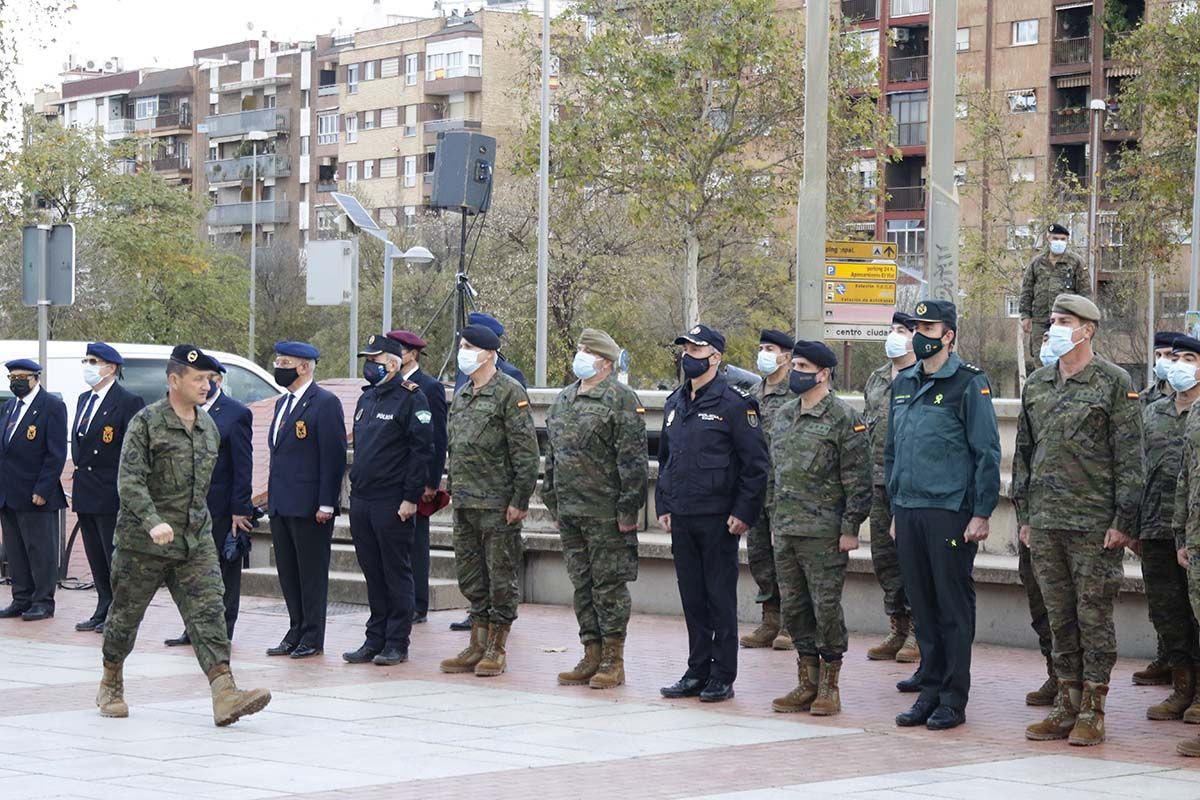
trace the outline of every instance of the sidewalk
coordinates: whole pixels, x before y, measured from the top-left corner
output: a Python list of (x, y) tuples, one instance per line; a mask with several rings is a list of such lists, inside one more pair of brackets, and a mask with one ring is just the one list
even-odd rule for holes
[(1141, 662), (1118, 663), (1109, 704), (1109, 743), (1089, 749), (1025, 741), (1022, 728), (1045, 713), (1023, 705), (1023, 695), (1044, 679), (1042, 658), (1033, 651), (977, 646), (968, 724), (948, 733), (897, 729), (891, 719), (913, 699), (894, 692), (893, 683), (910, 673), (903, 665), (865, 660), (868, 637), (853, 636), (842, 678), (843, 714), (833, 718), (772, 714), (769, 701), (795, 685), (795, 656), (769, 650), (741, 651), (736, 699), (716, 706), (662, 699), (656, 690), (681, 675), (687, 646), (681, 618), (634, 616), (627, 648), (628, 685), (608, 692), (555, 685), (555, 673), (573, 666), (579, 655), (573, 616), (568, 608), (523, 605), (510, 642), (509, 673), (495, 679), (442, 675), (436, 663), (464, 646), (467, 635), (446, 630), (460, 612), (436, 613), (414, 631), (411, 662), (391, 668), (342, 664), (340, 653), (360, 645), (366, 610), (355, 606), (332, 609), (324, 657), (298, 662), (263, 655), (285, 632), (286, 614), (278, 601), (247, 597), (237, 628), (233, 668), (241, 686), (269, 686), (275, 698), (268, 710), (225, 729), (213, 728), (207, 686), (189, 649), (167, 649), (160, 642), (180, 630), (179, 618), (165, 590), (153, 602), (126, 671), (127, 720), (103, 720), (92, 705), (99, 676), (99, 636), (72, 630), (93, 609), (92, 593), (62, 591), (56, 618), (46, 623), (0, 620), (0, 799), (209, 797), (230, 800), (300, 796), (332, 798), (641, 798), (758, 797), (953, 798), (1200, 798), (1200, 765), (1173, 754), (1177, 739), (1200, 733), (1200, 726), (1145, 720), (1144, 708), (1165, 696), (1167, 687), (1133, 687), (1129, 675)]

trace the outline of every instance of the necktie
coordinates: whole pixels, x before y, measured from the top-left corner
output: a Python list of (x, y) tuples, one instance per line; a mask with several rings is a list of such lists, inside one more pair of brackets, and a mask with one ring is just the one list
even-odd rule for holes
[(289, 415), (293, 407), (295, 396), (289, 393), (287, 401), (284, 410), (277, 423), (274, 437), (273, 444), (277, 442), (279, 436), (282, 428)]
[(9, 442), (14, 434), (21, 412), (23, 405), (23, 400), (19, 399), (13, 409), (5, 431), (5, 443)]
[(78, 432), (80, 436), (86, 434), (89, 426), (92, 414), (94, 410), (98, 395), (93, 393), (90, 397), (80, 421)]

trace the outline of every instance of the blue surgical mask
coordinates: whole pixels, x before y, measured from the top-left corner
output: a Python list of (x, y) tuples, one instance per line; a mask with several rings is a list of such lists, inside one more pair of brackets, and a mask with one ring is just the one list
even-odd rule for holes
[(379, 383), (387, 376), (386, 365), (370, 361), (365, 361), (363, 365), (362, 372), (364, 379), (373, 386)]
[(1066, 252), (1067, 246), (1067, 242), (1064, 240), (1052, 240), (1049, 244), (1049, 248), (1050, 252), (1056, 255), (1061, 255)]
[(1058, 360), (1058, 356), (1054, 355), (1050, 350), (1050, 343), (1048, 341), (1042, 343), (1040, 353), (1040, 359), (1043, 366), (1052, 366), (1057, 364)]
[(1197, 385), (1196, 365), (1181, 361), (1171, 363), (1168, 373), (1167, 380), (1173, 389), (1178, 392), (1186, 392)]
[(896, 331), (891, 331), (885, 339), (885, 353), (888, 358), (894, 359), (903, 357), (909, 351), (911, 344), (910, 338)]
[(90, 387), (96, 386), (102, 379), (99, 365), (95, 364), (83, 364), (83, 377), (86, 384)]
[(1155, 363), (1154, 369), (1155, 377), (1160, 381), (1168, 379), (1168, 374), (1173, 363), (1168, 357), (1159, 357)]
[(458, 369), (466, 375), (470, 375), (478, 369), (481, 365), (478, 358), (480, 351), (465, 349), (467, 348), (460, 348), (457, 353), (456, 357)]
[(764, 375), (771, 375), (778, 369), (780, 365), (775, 354), (767, 351), (758, 351), (756, 366), (759, 372)]
[(1078, 343), (1073, 340), (1073, 333), (1077, 330), (1063, 325), (1052, 325), (1049, 329), (1048, 352), (1052, 353), (1056, 358), (1060, 358), (1068, 353), (1076, 347)]
[(597, 357), (591, 354), (580, 351), (575, 354), (572, 365), (572, 369), (575, 375), (582, 380), (586, 380), (594, 377), (597, 373), (597, 369), (595, 363)]

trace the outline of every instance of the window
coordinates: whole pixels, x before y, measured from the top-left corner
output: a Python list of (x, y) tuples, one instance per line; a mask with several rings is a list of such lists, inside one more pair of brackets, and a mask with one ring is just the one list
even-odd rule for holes
[(357, 182), (358, 177), (357, 162), (347, 162), (345, 166), (345, 174), (347, 183), (352, 184)]
[(136, 119), (141, 120), (156, 117), (158, 112), (158, 97), (148, 97), (144, 98), (138, 98), (136, 102)]
[(426, 80), (434, 80), (445, 77), (444, 68), (444, 54), (427, 54), (426, 59), (426, 63), (425, 76)]
[(363, 180), (369, 180), (374, 178), (374, 168), (375, 164), (374, 160), (367, 160), (363, 162), (363, 172), (362, 176)]
[(930, 8), (930, 4), (929, 0), (893, 0), (889, 14), (893, 17), (928, 13)]
[(369, 61), (364, 63), (364, 71), (363, 80), (375, 80), (376, 62), (374, 61)]
[(263, 108), (270, 109), (276, 108), (277, 104), (277, 99), (276, 94), (268, 94), (263, 96)]
[(394, 107), (380, 110), (380, 119), (379, 126), (383, 128), (397, 127), (398, 123), (398, 109)]
[(311, 142), (311, 136), (302, 136), (300, 139), (300, 156), (306, 156), (310, 154)]
[(411, 137), (416, 135), (417, 116), (417, 105), (409, 105), (404, 108), (404, 128), (403, 135), (406, 137)]
[(961, 52), (970, 50), (970, 28), (958, 28), (956, 32), (956, 51)]
[(464, 74), (463, 63), (463, 52), (453, 52), (445, 54), (445, 73), (446, 77), (460, 77)]
[(404, 211), (405, 225), (411, 227), (415, 225), (416, 221), (417, 210), (416, 206), (405, 206)]
[(396, 227), (398, 223), (398, 209), (385, 207), (378, 210), (380, 226), (392, 228)]
[(967, 162), (955, 162), (953, 175), (955, 186), (960, 187), (964, 186), (967, 181)]
[(336, 144), (338, 141), (338, 124), (339, 114), (336, 112), (318, 114), (318, 144)]
[(1036, 113), (1037, 109), (1036, 89), (1024, 89), (1009, 92), (1007, 96), (1009, 109), (1010, 113)]
[(1029, 225), (1011, 225), (1007, 227), (1007, 250), (1032, 249), (1035, 243), (1035, 238)]
[(404, 159), (404, 178), (403, 185), (406, 187), (412, 187), (416, 186), (416, 156), (406, 156)]
[(319, 231), (332, 231), (335, 226), (336, 213), (334, 208), (319, 208), (317, 211), (317, 227)]
[(358, 132), (358, 119), (357, 114), (352, 113), (347, 115), (345, 121), (346, 143), (356, 143), (358, 140), (357, 136)]
[(877, 163), (875, 159), (859, 159), (856, 165), (855, 171), (859, 177), (860, 186), (865, 190), (874, 190), (877, 186)]
[(1032, 182), (1036, 179), (1035, 166), (1035, 159), (1032, 157), (1018, 157), (1010, 160), (1010, 179), (1012, 183), (1025, 182)]
[(1037, 44), (1038, 40), (1039, 26), (1039, 19), (1031, 19), (1029, 20), (1014, 21), (1012, 24), (1012, 46), (1021, 46)]
[(482, 54), (468, 54), (468, 65), (467, 74), (470, 76), (481, 76)]
[(217, 144), (209, 144), (209, 150), (208, 161), (214, 161), (219, 160), (219, 149)]
[(352, 64), (347, 66), (347, 92), (350, 94), (356, 94), (358, 91), (359, 75), (359, 64)]
[(1019, 297), (1015, 295), (1005, 295), (1005, 313), (1008, 318), (1020, 318), (1019, 303)]
[(878, 29), (862, 30), (854, 32), (858, 37), (860, 45), (864, 48), (866, 56), (874, 62), (878, 62), (880, 47), (880, 33)]
[(926, 143), (928, 115), (928, 92), (915, 92), (892, 95), (890, 110), (896, 126), (896, 143), (900, 146), (922, 145)]
[(418, 54), (405, 55), (405, 84), (408, 86), (416, 85), (417, 81), (418, 65)]
[(398, 76), (399, 72), (399, 58), (396, 57), (382, 59), (380, 62), (380, 78), (393, 78)]
[(377, 127), (377, 110), (369, 110), (364, 112), (363, 111), (362, 128), (364, 130), (370, 130)]
[(1163, 292), (1159, 296), (1158, 320), (1178, 319), (1180, 323), (1175, 329), (1182, 329), (1182, 325), (1188, 306), (1186, 293), (1178, 292)]
[(379, 160), (379, 178), (393, 178), (397, 176), (397, 158), (393, 157), (389, 158), (383, 158)]

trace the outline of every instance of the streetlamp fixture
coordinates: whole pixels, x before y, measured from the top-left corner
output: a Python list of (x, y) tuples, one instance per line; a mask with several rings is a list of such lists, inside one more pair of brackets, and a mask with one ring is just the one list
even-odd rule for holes
[(433, 255), (428, 249), (421, 246), (414, 246), (402, 252), (388, 240), (385, 244), (384, 267), (383, 303), (382, 317), (383, 331), (386, 335), (392, 328), (393, 282), (393, 261), (398, 256), (403, 259), (407, 264), (421, 266), (431, 263), (435, 260)]
[(257, 184), (258, 174), (257, 167), (258, 143), (269, 139), (268, 132), (255, 130), (247, 133), (246, 138), (252, 145), (251, 221), (250, 226), (250, 255), (248, 341), (248, 360), (255, 361), (256, 287), (257, 213)]

